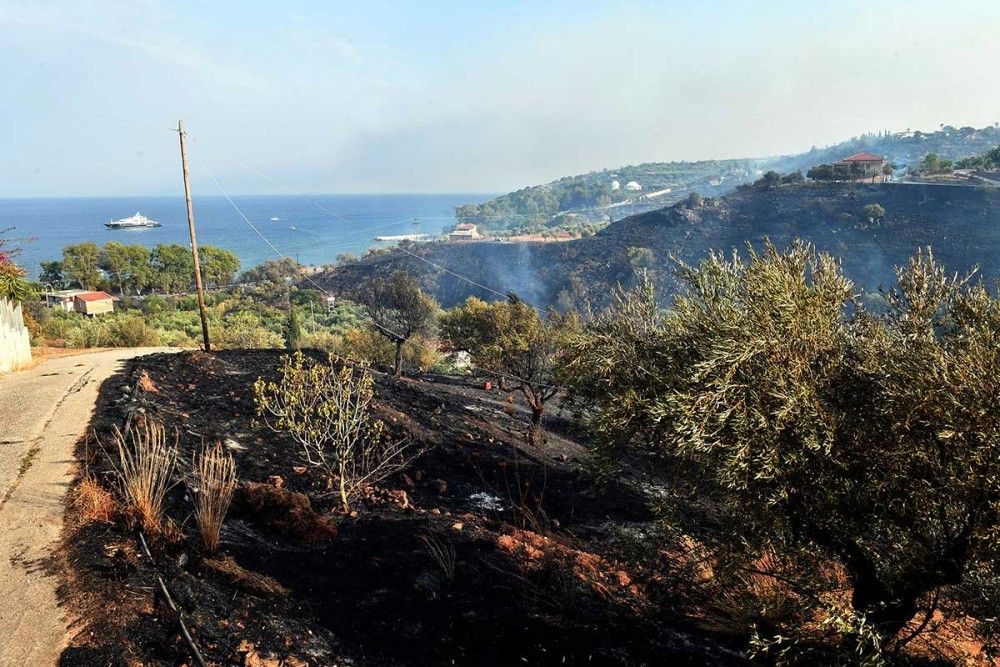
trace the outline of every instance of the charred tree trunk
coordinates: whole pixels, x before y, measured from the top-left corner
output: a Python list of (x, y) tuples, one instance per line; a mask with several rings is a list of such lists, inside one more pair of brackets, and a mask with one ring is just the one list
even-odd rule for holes
[(541, 423), (544, 410), (544, 406), (543, 404), (531, 405), (531, 422), (533, 427), (539, 427)]
[(402, 359), (402, 349), (404, 341), (396, 339), (395, 344), (394, 374), (394, 377), (401, 377)]

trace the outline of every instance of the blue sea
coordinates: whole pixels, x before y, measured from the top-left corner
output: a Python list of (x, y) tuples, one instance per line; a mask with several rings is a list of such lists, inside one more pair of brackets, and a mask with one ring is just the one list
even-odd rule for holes
[[(317, 265), (333, 263), (338, 254), (348, 252), (359, 255), (368, 247), (390, 244), (374, 242), (374, 236), (419, 233), (436, 234), (455, 223), (454, 208), (465, 203), (486, 201), (494, 195), (454, 194), (425, 195), (311, 195), (305, 198), (294, 196), (233, 196), (234, 200), (250, 221), (280, 252), (304, 264)], [(39, 274), (41, 261), (60, 259), (62, 246), (91, 240), (101, 245), (112, 240), (151, 247), (160, 243), (189, 244), (184, 199), (177, 197), (118, 197), (114, 198), (70, 198), (0, 199), (0, 230), (15, 228), (4, 236), (17, 238), (21, 253), (16, 261), (34, 277)], [(194, 208), (199, 245), (213, 245), (232, 250), (239, 256), (244, 269), (278, 255), (253, 231), (223, 196), (195, 197)], [(137, 230), (108, 230), (103, 223), (130, 216), (137, 212), (161, 223), (162, 227)]]

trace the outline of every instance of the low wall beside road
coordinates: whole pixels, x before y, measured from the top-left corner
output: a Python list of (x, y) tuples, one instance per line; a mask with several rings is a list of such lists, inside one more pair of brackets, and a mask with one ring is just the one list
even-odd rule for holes
[(4, 299), (0, 299), (0, 373), (4, 373), (19, 369), (29, 364), (31, 360), (31, 353), (29, 333), (24, 324), (21, 305), (12, 303)]

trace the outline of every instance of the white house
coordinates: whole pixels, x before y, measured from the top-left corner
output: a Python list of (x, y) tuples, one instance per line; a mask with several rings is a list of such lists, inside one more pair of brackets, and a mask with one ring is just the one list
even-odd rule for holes
[(69, 312), (75, 311), (74, 299), (77, 295), (86, 294), (90, 290), (63, 290), (46, 293), (46, 299), (47, 305)]
[(612, 180), (611, 183), (610, 187), (612, 191), (616, 191), (620, 189), (620, 182), (617, 180)]
[(448, 236), (449, 240), (470, 240), (480, 238), (476, 225), (469, 223), (460, 223), (455, 228)]
[(625, 190), (632, 191), (638, 191), (642, 190), (642, 186), (636, 181), (630, 181), (624, 186)]

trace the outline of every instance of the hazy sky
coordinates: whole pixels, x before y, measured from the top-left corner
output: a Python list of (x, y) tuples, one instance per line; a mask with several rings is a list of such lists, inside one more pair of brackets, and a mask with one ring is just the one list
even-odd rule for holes
[(803, 150), (871, 130), (990, 124), (1000, 119), (1000, 2), (837, 1), (513, 2), (171, 2), (140, 0), (50, 3), (0, 0), (0, 124), (4, 129), (0, 168), (0, 196), (174, 194), (180, 186), (176, 136), (166, 130), (181, 117), (197, 140), (191, 145), (196, 193), (215, 191), (202, 166), (208, 164), (228, 190), (238, 193), (282, 192), (280, 187), (227, 160), (230, 155), (299, 192), (498, 192), (599, 168), (638, 162), (769, 155)]

